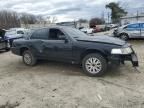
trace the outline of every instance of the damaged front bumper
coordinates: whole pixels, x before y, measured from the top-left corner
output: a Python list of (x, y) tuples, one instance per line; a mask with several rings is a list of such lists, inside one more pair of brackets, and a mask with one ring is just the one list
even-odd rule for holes
[(128, 55), (112, 55), (108, 58), (110, 62), (111, 60), (111, 63), (120, 63), (124, 64), (125, 61), (131, 61), (131, 62), (134, 67), (138, 67), (139, 66), (138, 59), (137, 55), (133, 52), (134, 53), (132, 53)]
[(139, 66), (138, 61), (137, 55), (136, 54), (132, 54), (131, 57), (131, 61), (134, 67), (138, 67)]

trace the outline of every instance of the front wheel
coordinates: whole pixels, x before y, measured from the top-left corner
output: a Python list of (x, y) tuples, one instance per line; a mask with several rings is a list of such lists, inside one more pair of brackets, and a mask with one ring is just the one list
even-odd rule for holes
[(96, 53), (91, 53), (93, 54), (87, 54), (89, 55), (85, 56), (82, 62), (82, 66), (85, 74), (87, 74), (89, 76), (93, 77), (98, 76), (102, 76), (107, 69), (107, 62), (105, 58), (101, 55)]
[(35, 65), (37, 61), (37, 60), (34, 55), (33, 55), (31, 51), (27, 50), (23, 52), (23, 61), (26, 65), (31, 66)]
[(122, 40), (127, 41), (129, 38), (127, 34), (121, 34), (120, 37)]

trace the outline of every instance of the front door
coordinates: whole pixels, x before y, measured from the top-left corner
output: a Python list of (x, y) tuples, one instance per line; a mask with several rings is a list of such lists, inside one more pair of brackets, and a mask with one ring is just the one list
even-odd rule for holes
[(45, 55), (50, 55), (47, 57), (52, 57), (47, 59), (50, 59), (60, 61), (68, 61), (68, 62), (72, 60), (72, 44), (70, 40), (65, 33), (64, 33), (59, 29), (55, 29), (55, 28), (53, 29), (49, 29), (49, 35), (48, 40), (43, 41), (43, 44)]
[(126, 29), (128, 33), (131, 38), (139, 38), (141, 36), (140, 31), (140, 24), (138, 23), (134, 24), (132, 24), (128, 25)]

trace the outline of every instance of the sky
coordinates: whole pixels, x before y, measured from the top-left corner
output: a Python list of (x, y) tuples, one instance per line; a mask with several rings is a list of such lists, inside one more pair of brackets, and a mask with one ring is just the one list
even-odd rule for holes
[(103, 14), (104, 12), (104, 17), (107, 18), (107, 15), (110, 10), (105, 8), (105, 5), (111, 2), (119, 2), (121, 6), (125, 9), (130, 13), (135, 13), (137, 9), (141, 12), (142, 11), (144, 11), (144, 0), (0, 0), (0, 10), (10, 10), (15, 11), (19, 13), (24, 12), (36, 15), (41, 15), (45, 17), (45, 18), (49, 16), (54, 17), (56, 17), (58, 22), (66, 21), (70, 21), (77, 20), (81, 18), (85, 19), (89, 19), (95, 17), (101, 17)]

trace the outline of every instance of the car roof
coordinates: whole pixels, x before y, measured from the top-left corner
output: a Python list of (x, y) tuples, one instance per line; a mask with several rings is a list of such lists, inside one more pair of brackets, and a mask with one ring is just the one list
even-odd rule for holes
[(74, 27), (64, 26), (60, 26), (54, 25), (56, 26), (50, 26), (39, 28), (33, 28), (30, 30), (35, 30), (44, 29), (57, 28), (61, 29), (61, 28), (65, 29), (63, 28), (72, 28)]
[(138, 22), (134, 23), (125, 24), (128, 25), (135, 24), (139, 24), (144, 23), (144, 22)]

